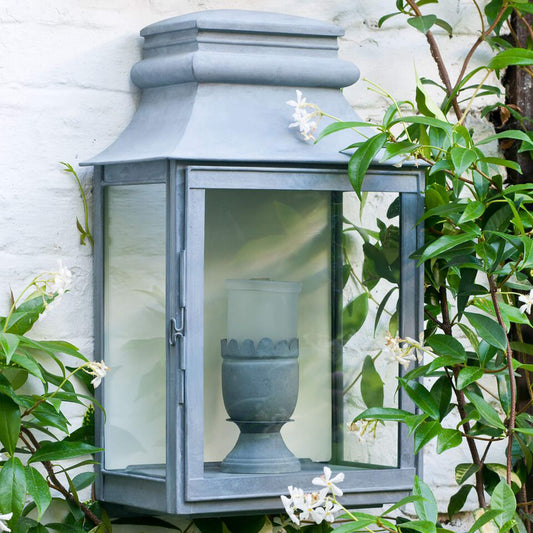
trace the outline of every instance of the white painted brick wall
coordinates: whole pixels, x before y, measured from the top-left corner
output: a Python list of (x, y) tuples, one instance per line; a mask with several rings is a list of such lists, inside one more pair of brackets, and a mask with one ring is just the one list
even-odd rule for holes
[[(290, 3), (283, 0), (2, 0), (0, 7), (0, 157), (1, 167), (0, 204), (0, 312), (7, 308), (9, 286), (16, 292), (38, 272), (54, 268), (59, 258), (74, 272), (74, 287), (53, 312), (34, 328), (35, 335), (44, 338), (63, 338), (75, 343), (87, 354), (92, 354), (92, 324), (91, 249), (80, 245), (74, 220), (83, 215), (81, 202), (74, 181), (61, 170), (60, 160), (74, 164), (99, 152), (111, 143), (128, 123), (136, 107), (138, 92), (129, 79), (130, 68), (140, 58), (141, 42), (138, 32), (144, 26), (168, 17), (206, 9), (233, 8), (283, 12), (339, 23), (347, 32), (340, 42), (342, 57), (357, 63), (363, 76), (385, 87), (399, 99), (414, 98), (414, 68), (420, 76), (437, 77), (436, 68), (429, 55), (424, 37), (411, 28), (399, 17), (388, 21), (383, 29), (376, 28), (379, 17), (392, 10), (393, 0), (301, 0)], [(452, 78), (460, 69), (460, 60), (477, 32), (477, 19), (472, 3), (465, 0), (443, 0), (440, 7), (443, 16), (455, 29), (454, 39), (439, 35), (443, 53), (451, 63)], [(447, 498), (455, 491), (452, 456), (459, 461), (467, 460), (460, 450), (439, 458), (430, 446), (425, 455), (425, 477), (436, 489), (444, 512)], [(346, 96), (365, 119), (379, 119), (386, 103), (361, 81), (344, 91)], [(80, 175), (89, 194), (91, 172), (81, 168)], [(488, 52), (481, 46), (477, 56), (483, 58)]]

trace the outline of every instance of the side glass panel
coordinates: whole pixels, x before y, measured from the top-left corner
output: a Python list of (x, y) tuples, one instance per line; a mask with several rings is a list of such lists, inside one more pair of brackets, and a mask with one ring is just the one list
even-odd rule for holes
[[(231, 335), (239, 342), (239, 350), (247, 351), (242, 341), (248, 338), (254, 341), (254, 350), (262, 337), (269, 337), (275, 343), (291, 340), (285, 337), (297, 336), (299, 341), (299, 363), (290, 357), (285, 360), (287, 367), (280, 367), (283, 357), (271, 353), (259, 375), (244, 369), (246, 364), (242, 358), (228, 362), (228, 386), (230, 398), (225, 401), (233, 405), (232, 418), (248, 417), (253, 423), (252, 433), (262, 424), (266, 427), (275, 419), (291, 419), (282, 424), (281, 434), (287, 447), (296, 457), (314, 461), (329, 461), (332, 453), (331, 314), (331, 195), (327, 192), (304, 191), (206, 190), (205, 222), (204, 365), (204, 459), (206, 463), (222, 461), (233, 448), (239, 436), (237, 425), (231, 421), (223, 400), (221, 341)], [(252, 473), (258, 470), (248, 470), (244, 458), (237, 472)], [(263, 395), (274, 392), (276, 399), (263, 404)], [(238, 310), (232, 315), (231, 307), (234, 303)], [(293, 398), (281, 398), (286, 393)], [(276, 468), (291, 468), (285, 464)], [(245, 398), (254, 396), (253, 402)]]
[(165, 399), (166, 395), (165, 364), (166, 357), (165, 322), (166, 184), (143, 184), (145, 185), (107, 187), (105, 193), (104, 340), (104, 359), (111, 370), (104, 381), (106, 410), (105, 435), (105, 468), (138, 471), (160, 476), (165, 462)]
[(342, 250), (336, 251), (342, 266), (342, 356), (343, 386), (342, 399), (343, 411), (341, 449), (342, 461), (395, 467), (398, 463), (398, 423), (392, 422), (381, 424), (372, 424), (362, 421), (351, 423), (354, 418), (368, 407), (398, 407), (397, 380), (399, 366), (386, 346), (389, 333), (393, 338), (398, 335), (398, 313), (400, 266), (399, 195), (394, 193), (374, 193), (367, 193), (363, 206), (354, 193), (343, 193)]

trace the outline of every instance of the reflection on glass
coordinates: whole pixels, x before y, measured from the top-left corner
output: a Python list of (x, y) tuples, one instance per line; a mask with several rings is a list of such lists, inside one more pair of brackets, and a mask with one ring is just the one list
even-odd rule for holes
[[(342, 364), (344, 379), (343, 402), (344, 407), (343, 452), (345, 461), (391, 466), (398, 466), (398, 423), (374, 424), (370, 425), (360, 422), (350, 426), (352, 419), (368, 407), (397, 407), (396, 380), (398, 373), (398, 363), (391, 360), (390, 353), (385, 349), (388, 332), (393, 336), (397, 336), (398, 320), (397, 306), (399, 293), (400, 256), (398, 219), (399, 209), (399, 196), (391, 193), (368, 193), (363, 210), (355, 193), (344, 193), (343, 198), (343, 228), (342, 232), (343, 280), (343, 347)], [(381, 379), (385, 382), (382, 388), (376, 381)]]
[(107, 187), (105, 199), (105, 260), (104, 283), (105, 304), (104, 313), (105, 361), (112, 368), (105, 381), (106, 420), (105, 429), (105, 468), (120, 469), (135, 465), (165, 463), (165, 226), (166, 216), (164, 183), (144, 185)]
[(281, 432), (288, 448), (298, 457), (327, 462), (331, 457), (332, 396), (331, 387), (331, 229), (330, 194), (325, 192), (297, 191), (242, 191), (206, 190), (204, 329), (204, 458), (206, 462), (221, 461), (232, 449), (239, 434), (237, 427), (229, 421), (222, 399), (221, 370), (222, 363), (220, 340), (226, 337), (227, 313), (226, 280), (261, 278), (276, 280), (302, 282), (302, 288), (298, 302), (299, 378), (300, 384), (296, 408), (292, 416), (293, 421), (286, 423)]

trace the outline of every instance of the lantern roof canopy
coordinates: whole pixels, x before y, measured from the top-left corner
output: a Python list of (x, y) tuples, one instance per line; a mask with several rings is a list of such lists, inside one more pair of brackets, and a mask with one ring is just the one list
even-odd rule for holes
[[(364, 138), (352, 130), (343, 131), (327, 137), (316, 144), (304, 140), (297, 127), (289, 128), (295, 108), (286, 102), (296, 99), (296, 90), (301, 90), (305, 99), (331, 115), (347, 121), (361, 121), (339, 90), (356, 82), (360, 73), (355, 65), (338, 58), (337, 37), (342, 36), (344, 31), (335, 25), (301, 17), (264, 12), (236, 10), (212, 10), (175, 17), (148, 26), (140, 32), (144, 38), (143, 59), (132, 67), (131, 80), (141, 91), (140, 104), (130, 123), (114, 143), (84, 164), (95, 165), (170, 159), (192, 162), (214, 162), (284, 164), (346, 164), (349, 156), (339, 150)], [(317, 133), (329, 123), (330, 119), (322, 118), (318, 126)], [(304, 107), (313, 114), (313, 107)]]

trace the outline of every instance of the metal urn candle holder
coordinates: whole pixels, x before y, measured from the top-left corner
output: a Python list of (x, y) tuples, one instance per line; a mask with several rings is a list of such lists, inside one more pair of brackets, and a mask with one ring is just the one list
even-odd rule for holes
[(228, 280), (228, 339), (222, 339), (222, 391), (225, 406), (231, 420), (239, 427), (240, 435), (233, 449), (222, 462), (221, 471), (232, 473), (277, 473), (296, 472), (300, 470), (300, 462), (287, 447), (280, 433), (282, 426), (289, 421), (296, 406), (299, 385), (298, 342), (296, 336), (298, 295), (301, 289), (301, 283), (277, 282), (266, 280)]

